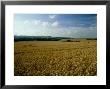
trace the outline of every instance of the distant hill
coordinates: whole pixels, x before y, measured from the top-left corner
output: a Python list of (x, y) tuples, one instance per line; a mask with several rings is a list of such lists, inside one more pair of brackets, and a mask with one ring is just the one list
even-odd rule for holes
[(65, 41), (69, 40), (72, 41), (85, 40), (97, 40), (97, 38), (77, 38), (63, 37), (59, 37), (45, 36), (14, 36), (14, 41), (60, 41), (58, 40)]
[(68, 37), (59, 37), (45, 36), (14, 36), (14, 41), (58, 41), (62, 39), (71, 39)]

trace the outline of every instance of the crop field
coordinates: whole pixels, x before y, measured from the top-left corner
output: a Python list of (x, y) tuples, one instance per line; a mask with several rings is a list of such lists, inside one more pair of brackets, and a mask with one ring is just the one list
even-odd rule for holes
[(53, 41), (23, 41), (15, 42), (14, 45), (14, 75), (17, 76), (96, 76), (97, 74), (97, 40), (84, 40), (82, 41), (71, 42)]

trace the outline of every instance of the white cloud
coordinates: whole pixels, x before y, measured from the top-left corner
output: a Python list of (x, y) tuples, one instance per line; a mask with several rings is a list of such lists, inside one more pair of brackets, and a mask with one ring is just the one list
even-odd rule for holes
[(25, 24), (29, 24), (30, 23), (29, 20), (25, 20), (24, 23)]
[(49, 22), (42, 22), (42, 26), (46, 26), (44, 27), (49, 26)]
[(56, 21), (52, 23), (53, 28), (54, 27), (58, 26), (59, 22), (58, 24), (58, 21)]
[[(20, 26), (18, 25), (17, 29), (20, 29), (18, 33), (17, 31), (14, 33), (19, 34), (32, 35), (43, 36), (41, 35), (46, 36), (55, 36), (70, 37), (78, 38), (82, 37), (82, 38), (86, 37), (84, 38), (89, 37), (87, 38), (92, 37), (97, 37), (97, 27), (93, 26), (87, 27), (81, 26), (77, 27), (79, 26), (68, 26), (70, 27), (66, 26), (68, 27), (62, 26), (60, 26), (60, 24), (57, 20), (53, 22), (52, 23), (48, 21), (36, 20), (31, 21), (27, 20), (25, 20), (24, 23), (25, 24), (27, 25)], [(21, 25), (23, 24), (21, 23), (20, 23)], [(82, 23), (81, 25), (83, 25)], [(30, 30), (31, 29), (33, 30)]]
[(55, 15), (49, 15), (50, 20), (51, 19), (53, 19), (57, 16)]
[(35, 20), (32, 22), (36, 25), (38, 25), (42, 22), (39, 20)]
[(37, 27), (42, 27), (42, 26), (46, 27), (49, 26), (49, 22), (45, 21), (47, 22), (39, 20), (35, 20), (33, 21), (32, 22), (33, 25), (37, 25)]

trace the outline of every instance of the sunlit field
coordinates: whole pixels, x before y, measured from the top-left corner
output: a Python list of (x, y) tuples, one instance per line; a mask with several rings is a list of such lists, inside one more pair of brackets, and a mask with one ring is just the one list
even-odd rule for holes
[(96, 76), (97, 74), (97, 40), (83, 40), (81, 41), (68, 42), (60, 41), (23, 41), (15, 42), (14, 45), (14, 75), (17, 76)]

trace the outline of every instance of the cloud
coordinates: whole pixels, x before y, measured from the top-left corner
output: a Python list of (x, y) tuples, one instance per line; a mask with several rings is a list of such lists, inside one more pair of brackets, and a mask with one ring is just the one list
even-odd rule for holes
[(58, 26), (59, 22), (58, 24), (58, 21), (56, 21), (52, 23), (53, 28), (54, 27)]
[(55, 15), (49, 15), (50, 20), (51, 19), (53, 19), (57, 16)]
[(96, 28), (90, 27), (75, 27), (69, 26), (71, 27), (60, 27), (52, 28), (52, 30), (48, 31), (52, 34), (49, 34), (53, 36), (57, 36), (60, 37), (58, 36), (67, 37), (80, 38), (87, 38), (91, 37), (89, 38), (93, 37), (97, 37), (97, 32)]
[[(59, 36), (63, 37), (67, 37), (80, 38), (86, 38), (97, 37), (97, 27), (96, 23), (93, 23), (89, 26), (85, 26), (85, 23), (79, 23), (78, 25), (72, 24), (74, 25), (65, 26), (67, 25), (62, 25), (61, 22), (60, 22), (56, 20), (52, 22), (50, 21), (45, 21), (37, 19), (35, 20), (26, 20), (22, 22), (25, 24), (20, 23), (21, 25), (21, 26), (19, 25), (15, 28), (17, 29), (21, 29), (19, 30), (18, 30), (14, 33), (18, 35), (21, 34), (21, 35), (23, 34), (28, 35), (43, 36), (54, 36), (61, 37)], [(33, 30), (30, 30), (31, 29)]]
[(43, 27), (49, 26), (49, 22), (47, 22), (39, 20), (35, 20), (29, 23), (32, 23), (30, 24), (37, 25), (37, 27), (40, 27), (45, 26)]
[(42, 22), (39, 20), (35, 20), (32, 22), (36, 25), (38, 25)]
[(29, 24), (30, 23), (29, 20), (25, 20), (24, 23), (25, 24)]
[(32, 21), (26, 20), (22, 23), (26, 24), (30, 24), (37, 25), (41, 24), (41, 21), (39, 20), (34, 20)]
[(26, 20), (23, 22), (27, 27), (27, 24), (29, 24), (34, 27), (34, 25), (38, 27), (56, 27), (60, 24), (59, 23), (58, 21), (55, 21), (52, 23), (48, 21), (35, 20), (30, 20), (32, 21)]
[(42, 22), (42, 26), (46, 26), (44, 27), (49, 26), (49, 22)]

